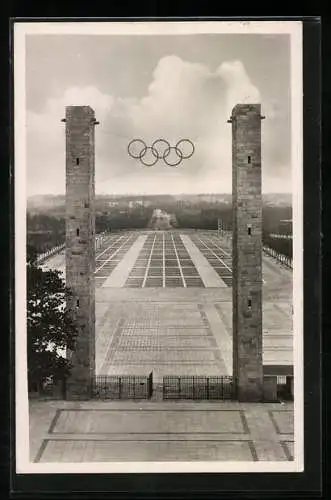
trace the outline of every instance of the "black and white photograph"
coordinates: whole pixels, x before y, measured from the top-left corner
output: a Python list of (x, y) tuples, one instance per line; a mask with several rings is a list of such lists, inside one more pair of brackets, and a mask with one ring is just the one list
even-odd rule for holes
[(15, 341), (16, 473), (185, 472), (303, 472), (303, 270), (302, 23), (298, 21), (276, 21), (60, 22), (16, 22), (14, 29), (15, 271)]

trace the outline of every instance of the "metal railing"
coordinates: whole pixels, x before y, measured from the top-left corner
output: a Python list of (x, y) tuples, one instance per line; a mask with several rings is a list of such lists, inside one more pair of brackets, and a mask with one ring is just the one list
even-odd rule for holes
[(103, 243), (106, 239), (108, 235), (105, 231), (101, 233), (100, 233), (95, 236), (95, 250), (97, 250), (101, 247)]
[(102, 399), (149, 399), (152, 397), (153, 389), (153, 376), (151, 372), (148, 376), (135, 376), (131, 375), (119, 376), (99, 375), (94, 378), (92, 382), (91, 394), (93, 398)]
[(232, 376), (163, 376), (163, 399), (182, 399), (205, 400), (213, 400), (234, 399), (234, 388)]
[(54, 255), (58, 253), (64, 249), (65, 248), (65, 244), (60, 244), (62, 245), (58, 245), (47, 251), (43, 253), (38, 255), (36, 262), (39, 264), (42, 263), (49, 258)]
[(272, 238), (279, 239), (293, 239), (293, 235), (291, 234), (285, 234), (275, 233), (271, 233), (268, 235)]
[[(41, 264), (54, 255), (55, 255), (65, 249), (65, 244), (61, 244), (54, 247), (45, 252), (42, 253), (37, 256), (36, 262), (37, 264)], [(95, 240), (95, 249), (98, 250), (107, 237), (107, 232), (103, 232), (96, 235)]]
[(273, 249), (265, 245), (264, 244), (263, 249), (264, 253), (269, 256), (276, 260), (280, 263), (286, 267), (290, 269), (293, 269), (293, 259), (285, 255), (280, 253)]
[[(229, 376), (164, 376), (162, 383), (153, 385), (153, 374), (151, 373), (147, 376), (115, 376), (101, 375), (93, 377), (91, 385), (91, 399), (112, 400), (148, 400), (152, 399), (158, 400), (236, 400), (237, 396), (233, 377)], [(263, 401), (294, 401), (293, 375), (274, 375), (268, 374), (263, 376)], [(51, 376), (35, 389), (30, 389), (29, 397), (44, 400), (67, 400), (66, 379), (54, 383)]]
[[(264, 244), (263, 246), (263, 250), (264, 254), (269, 256), (284, 266), (289, 269), (293, 269), (293, 260), (292, 258), (287, 256)], [(232, 247), (232, 233), (228, 231), (223, 231), (222, 235), (227, 241), (230, 250)]]

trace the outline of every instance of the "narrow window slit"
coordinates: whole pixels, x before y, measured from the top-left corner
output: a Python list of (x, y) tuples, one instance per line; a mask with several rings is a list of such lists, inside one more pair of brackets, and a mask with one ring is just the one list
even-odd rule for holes
[(76, 165), (79, 165), (80, 161), (79, 158), (76, 158)]
[(248, 164), (251, 164), (251, 157), (249, 154), (248, 159)]
[(249, 225), (248, 224), (247, 229), (248, 235), (251, 235), (251, 226)]
[(79, 308), (80, 303), (78, 298), (77, 300), (76, 304), (77, 302), (77, 307)]
[(79, 236), (79, 230), (77, 227), (76, 232), (76, 236)]
[(252, 305), (252, 300), (250, 299), (248, 299), (248, 308), (251, 309)]

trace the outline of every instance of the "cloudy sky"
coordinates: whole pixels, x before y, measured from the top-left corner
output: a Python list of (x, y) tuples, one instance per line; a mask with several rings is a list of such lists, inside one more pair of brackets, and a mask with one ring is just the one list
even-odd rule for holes
[[(96, 129), (96, 192), (109, 194), (132, 193), (166, 193), (231, 192), (231, 126), (226, 123), (234, 104), (248, 102), (261, 103), (266, 119), (262, 123), (263, 192), (291, 192), (290, 135), (290, 48), (288, 35), (253, 35), (205, 34), (200, 35), (155, 36), (81, 35), (27, 35), (26, 40), (27, 172), (28, 195), (41, 194), (60, 194), (65, 192), (65, 140), (63, 119), (66, 105), (89, 105), (95, 109), (97, 120), (101, 122)], [(145, 139), (148, 144), (161, 136), (173, 144), (182, 138), (190, 138), (195, 143), (195, 153), (189, 160), (185, 160), (176, 168), (168, 168), (160, 161), (153, 168), (142, 167), (139, 161), (130, 158), (127, 152), (127, 144), (136, 137)]]

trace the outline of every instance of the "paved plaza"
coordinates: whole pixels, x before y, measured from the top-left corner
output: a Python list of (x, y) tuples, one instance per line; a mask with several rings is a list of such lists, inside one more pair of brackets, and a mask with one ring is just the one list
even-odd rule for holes
[[(129, 288), (192, 288), (219, 288), (232, 286), (232, 267), (231, 244), (229, 238), (218, 238), (214, 232), (192, 231), (124, 231), (110, 235), (103, 240), (102, 245), (96, 252), (96, 269), (95, 273), (96, 287)], [(279, 284), (291, 297), (292, 277), (292, 272), (288, 269), (273, 261), (270, 257), (264, 256), (263, 261), (263, 283), (272, 286)], [(58, 270), (65, 274), (65, 259), (64, 252), (50, 258), (42, 267)]]
[(83, 403), (63, 402), (45, 402), (31, 401), (30, 406), (30, 454), (32, 462), (175, 461), (242, 461), (246, 462), (261, 461), (286, 461), (293, 460), (294, 454), (293, 429), (293, 404), (246, 404), (234, 402), (138, 402), (112, 402), (92, 401)]
[[(98, 374), (121, 375), (148, 375), (152, 370), (155, 381), (166, 375), (232, 375), (232, 304), (230, 288), (212, 289), (170, 289), (140, 290), (116, 289), (101, 287), (96, 290), (96, 370)], [(290, 314), (291, 310), (290, 304), (282, 298), (278, 301), (275, 295), (274, 301), (265, 301), (264, 306), (263, 364), (268, 365), (292, 365), (292, 334)]]
[[(213, 232), (187, 231), (132, 231), (112, 234), (104, 240), (96, 255), (96, 373), (100, 375), (148, 375), (151, 371), (156, 385), (167, 375), (232, 375), (232, 295), (231, 244), (227, 238), (218, 238)], [(211, 402), (167, 402), (162, 401), (114, 402), (93, 401), (82, 404), (67, 402), (30, 402), (31, 420), (31, 460), (45, 462), (49, 461), (194, 460), (244, 460), (293, 460), (293, 406), (289, 404), (241, 404), (231, 401)], [(263, 365), (289, 366), (293, 364), (292, 302), (292, 272), (264, 255), (263, 262)], [(64, 253), (51, 258), (44, 266), (64, 270)]]
[[(109, 236), (98, 250), (96, 260), (96, 373), (102, 375), (147, 375), (152, 371), (155, 382), (161, 380), (164, 375), (232, 375), (232, 295), (231, 248), (228, 240), (207, 232), (190, 232), (136, 231), (119, 233)], [(265, 256), (263, 262), (263, 365), (292, 365), (292, 272)], [(56, 267), (64, 272), (64, 254), (53, 257), (45, 266)]]

